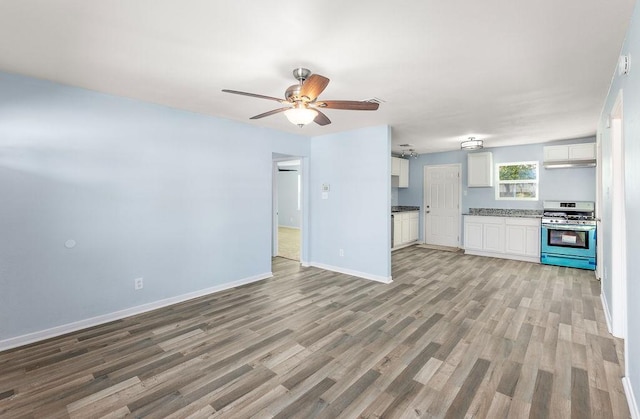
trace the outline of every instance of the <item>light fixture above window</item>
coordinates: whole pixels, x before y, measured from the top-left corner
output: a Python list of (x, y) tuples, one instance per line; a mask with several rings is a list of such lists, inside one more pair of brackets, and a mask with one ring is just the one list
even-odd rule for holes
[(482, 149), (483, 147), (483, 140), (478, 140), (474, 138), (476, 137), (469, 137), (468, 140), (462, 142), (461, 145), (461, 149), (470, 150), (478, 149)]
[(292, 123), (301, 127), (312, 122), (318, 114), (316, 110), (309, 108), (305, 106), (300, 102), (296, 107), (289, 109), (284, 112), (288, 120)]

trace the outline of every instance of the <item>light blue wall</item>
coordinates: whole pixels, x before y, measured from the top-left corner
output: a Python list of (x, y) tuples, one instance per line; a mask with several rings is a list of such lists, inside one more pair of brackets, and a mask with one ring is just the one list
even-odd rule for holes
[(298, 178), (300, 174), (300, 167), (288, 166), (278, 173), (277, 185), (278, 189), (278, 221), (280, 226), (285, 226), (289, 227), (300, 228), (301, 224), (301, 211), (298, 207)]
[[(504, 147), (486, 148), (481, 151), (492, 151), (494, 164), (521, 161), (538, 161), (540, 165), (539, 180), (539, 191), (540, 201), (525, 201), (495, 200), (495, 188), (467, 188), (467, 151), (458, 150), (449, 152), (422, 154), (416, 159), (410, 159), (409, 189), (399, 189), (399, 205), (408, 205), (423, 206), (424, 186), (424, 167), (428, 165), (460, 164), (462, 189), (461, 204), (462, 212), (466, 212), (470, 208), (506, 208), (529, 209), (542, 209), (544, 200), (564, 200), (595, 201), (595, 168), (542, 169), (543, 153), (543, 147), (549, 145), (555, 145), (572, 143), (595, 142), (595, 136), (581, 139), (566, 140), (537, 144)], [(420, 229), (420, 238), (423, 239), (423, 214), (421, 210)]]
[[(269, 274), (271, 266), (273, 158), (283, 155), (301, 157), (303, 181), (303, 226), (302, 261), (314, 260), (337, 269), (362, 273), (369, 277), (390, 276), (390, 138), (387, 126), (313, 138), (304, 137), (15, 75), (0, 73), (0, 228), (0, 342), (118, 312), (214, 287)], [(324, 182), (332, 183), (331, 200), (319, 201), (320, 185)], [(144, 277), (144, 290), (134, 291), (134, 278)], [(64, 243), (72, 238), (78, 245), (67, 249)], [(345, 257), (337, 257), (338, 245), (345, 250)]]
[[(628, 355), (624, 358), (628, 369), (628, 378), (636, 400), (640, 399), (640, 306), (638, 302), (640, 298), (640, 265), (637, 261), (640, 250), (640, 243), (636, 239), (640, 233), (640, 159), (640, 70), (637, 59), (640, 55), (640, 8), (636, 4), (621, 54), (631, 54), (631, 72), (627, 75), (619, 75), (615, 72), (599, 123), (598, 130), (602, 146), (603, 162), (603, 219), (602, 223), (605, 227), (611, 225), (611, 203), (610, 190), (612, 186), (611, 171), (612, 167), (611, 154), (611, 138), (610, 131), (607, 127), (607, 121), (620, 90), (623, 97), (623, 124), (624, 148), (626, 229), (627, 245), (627, 319), (628, 323), (627, 342)], [(605, 274), (602, 280), (602, 287), (609, 309), (613, 307), (611, 296), (611, 259), (610, 255), (611, 243), (610, 229), (605, 228), (605, 234), (599, 237), (603, 240), (605, 256), (604, 267)], [(615, 63), (611, 63), (614, 71)]]
[(391, 190), (391, 205), (394, 206), (398, 206), (399, 204), (399, 188), (397, 187), (392, 187)]
[[(316, 137), (311, 140), (310, 200), (313, 211), (311, 215), (311, 263), (340, 267), (356, 272), (361, 272), (371, 276), (388, 278), (391, 274), (390, 251), (390, 192), (391, 188), (390, 163), (390, 130), (386, 125), (342, 133)], [(322, 199), (322, 184), (330, 185), (327, 199)], [(339, 249), (344, 249), (344, 257), (339, 256)]]
[[(126, 99), (0, 72), (0, 232), (0, 341), (30, 333), (271, 272), (272, 152), (309, 157), (309, 138)], [(134, 291), (133, 280), (144, 276), (144, 290)], [(70, 250), (64, 245), (71, 238), (78, 244)]]

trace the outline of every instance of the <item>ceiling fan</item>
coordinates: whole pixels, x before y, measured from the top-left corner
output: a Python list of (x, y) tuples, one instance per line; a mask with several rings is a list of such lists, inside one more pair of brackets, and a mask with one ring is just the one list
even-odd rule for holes
[(329, 119), (320, 109), (367, 110), (377, 110), (380, 103), (365, 101), (327, 100), (318, 100), (318, 96), (324, 91), (330, 80), (322, 75), (312, 74), (310, 70), (305, 68), (297, 68), (293, 70), (293, 75), (300, 83), (290, 86), (285, 92), (285, 99), (233, 90), (223, 89), (223, 92), (248, 96), (280, 102), (284, 107), (276, 109), (252, 117), (249, 119), (257, 119), (283, 112), (289, 121), (301, 127), (313, 121), (322, 126), (332, 123)]

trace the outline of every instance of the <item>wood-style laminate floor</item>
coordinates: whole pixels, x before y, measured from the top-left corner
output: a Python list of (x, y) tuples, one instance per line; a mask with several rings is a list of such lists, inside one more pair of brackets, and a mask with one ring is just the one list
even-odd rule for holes
[(393, 253), (393, 284), (386, 285), (314, 268), (300, 268), (296, 262), (274, 258), (274, 278), (25, 347), (0, 353), (0, 417), (199, 417), (354, 418), (358, 417), (491, 418), (627, 418), (629, 414), (622, 386), (622, 342), (611, 337), (607, 331), (599, 294), (600, 285), (589, 271), (441, 252), (413, 246)]

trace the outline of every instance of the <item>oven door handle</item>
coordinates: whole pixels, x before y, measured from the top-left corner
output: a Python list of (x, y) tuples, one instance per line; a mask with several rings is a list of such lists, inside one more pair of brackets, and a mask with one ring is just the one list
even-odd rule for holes
[(549, 230), (554, 230), (577, 231), (592, 231), (596, 229), (596, 226), (591, 226), (585, 225), (583, 226), (579, 225), (575, 225), (557, 224), (559, 225), (542, 224), (542, 228), (546, 228)]

